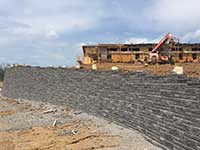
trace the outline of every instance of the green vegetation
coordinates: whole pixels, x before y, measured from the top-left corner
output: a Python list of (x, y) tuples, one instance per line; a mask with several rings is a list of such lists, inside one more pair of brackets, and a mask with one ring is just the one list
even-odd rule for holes
[(0, 67), (0, 81), (3, 81), (4, 80), (4, 76), (7, 68), (9, 66), (6, 64), (1, 64)]

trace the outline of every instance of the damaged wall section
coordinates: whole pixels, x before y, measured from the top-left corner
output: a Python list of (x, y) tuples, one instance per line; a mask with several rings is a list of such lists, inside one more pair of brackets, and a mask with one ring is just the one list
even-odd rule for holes
[(19, 98), (32, 100), (49, 102), (60, 105), (71, 106), (76, 109), (80, 109), (87, 112), (106, 119), (137, 130), (147, 136), (153, 142), (157, 142), (163, 146), (163, 149), (192, 150), (200, 149), (200, 80), (195, 78), (188, 78), (184, 76), (177, 76), (173, 75), (164, 77), (158, 76), (153, 76), (143, 73), (129, 73), (105, 71), (93, 71), (66, 69), (62, 69), (31, 67), (15, 67), (7, 70), (3, 90), (3, 95), (12, 98)]

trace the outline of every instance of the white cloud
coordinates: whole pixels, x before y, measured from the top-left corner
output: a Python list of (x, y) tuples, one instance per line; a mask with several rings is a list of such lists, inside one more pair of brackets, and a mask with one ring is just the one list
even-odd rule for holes
[(51, 38), (58, 38), (58, 35), (56, 31), (52, 30), (51, 30), (47, 33), (46, 37), (50, 39)]
[(128, 44), (138, 44), (143, 43), (147, 43), (150, 41), (146, 38), (132, 38), (128, 39), (125, 43)]
[[(0, 10), (1, 10), (0, 14), (5, 13), (5, 16), (0, 15), (0, 19), (4, 18), (4, 21), (13, 21), (30, 26), (29, 30), (26, 30), (28, 34), (37, 35), (41, 35), (46, 36), (51, 29), (58, 33), (65, 32), (80, 31), (88, 29), (94, 27), (102, 16), (102, 13), (98, 13), (102, 8), (100, 0), (95, 1), (85, 0), (78, 0), (74, 1), (68, 0), (62, 1), (64, 0), (37, 0), (21, 1), (19, 4), (17, 0), (12, 1), (8, 0), (9, 1), (1, 0)], [(9, 28), (9, 23), (8, 26)]]
[(127, 44), (135, 44), (148, 43), (155, 43), (160, 42), (158, 41), (162, 38), (152, 39), (154, 40), (146, 38), (142, 38), (132, 37), (134, 38), (130, 38), (126, 41), (124, 42)]
[(200, 11), (199, 7), (200, 5), (200, 1), (198, 0), (153, 0), (153, 2), (151, 6), (147, 9), (146, 14), (147, 19), (151, 21), (152, 22), (152, 26), (154, 29), (161, 30), (169, 30), (179, 32), (194, 30), (194, 29), (199, 27), (200, 25)]
[[(102, 4), (101, 0), (92, 1), (90, 0), (77, 0), (73, 1), (69, 0), (62, 1), (64, 0), (29, 0), (25, 1), (11, 0), (0, 0), (0, 50), (2, 58), (7, 58), (7, 62), (31, 63), (36, 64), (41, 64), (43, 65), (49, 62), (57, 64), (73, 64), (75, 61), (73, 57), (75, 56), (77, 51), (73, 43), (69, 43), (67, 39), (64, 39), (63, 34), (67, 35), (76, 32), (82, 32), (86, 30), (94, 28), (98, 23), (101, 17), (103, 17), (102, 8)], [(6, 60), (4, 59), (0, 59), (1, 61)]]
[[(109, 1), (105, 0), (38, 0), (0, 0), (0, 48), (1, 56), (0, 60), (17, 61), (28, 63), (45, 64), (49, 62), (59, 64), (73, 64), (75, 61), (76, 54), (82, 51), (78, 43), (85, 42), (100, 43), (116, 41), (120, 43), (124, 41), (127, 43), (154, 43), (159, 41), (164, 36), (159, 34), (170, 31), (169, 30), (177, 35), (184, 35), (182, 40), (189, 41), (199, 41), (200, 13), (200, 9), (198, 8), (200, 4), (200, 0), (162, 0), (134, 1), (128, 0), (125, 4), (123, 0)], [(152, 35), (158, 35), (158, 39), (151, 38)], [(142, 34), (148, 35), (149, 38), (143, 37)], [(126, 39), (132, 35), (136, 35), (136, 36), (128, 39)], [(129, 34), (124, 35), (124, 31)]]
[(200, 29), (198, 30), (197, 30), (193, 32), (189, 32), (184, 35), (181, 39), (183, 42), (200, 42)]

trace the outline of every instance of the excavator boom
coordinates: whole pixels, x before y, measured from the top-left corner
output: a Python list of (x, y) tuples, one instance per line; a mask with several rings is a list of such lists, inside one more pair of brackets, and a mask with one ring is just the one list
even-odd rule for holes
[(170, 33), (169, 33), (165, 35), (161, 40), (153, 49), (151, 52), (152, 53), (156, 52), (167, 40), (172, 40), (173, 38), (172, 34)]
[(172, 57), (168, 51), (170, 49), (161, 49), (161, 45), (162, 46), (165, 44), (175, 44), (175, 42), (176, 38), (171, 35), (173, 34), (169, 33), (165, 35), (160, 41), (153, 49), (149, 54), (148, 61), (149, 63), (154, 64), (159, 63), (157, 62), (162, 63), (167, 63), (174, 64), (173, 58)]

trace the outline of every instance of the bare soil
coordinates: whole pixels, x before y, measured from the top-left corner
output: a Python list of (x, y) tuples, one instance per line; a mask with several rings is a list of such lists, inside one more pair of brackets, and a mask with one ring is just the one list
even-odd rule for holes
[[(175, 66), (182, 66), (184, 71), (184, 74), (189, 77), (200, 77), (200, 63), (178, 63), (174, 65), (167, 64), (163, 64), (159, 65), (160, 64), (154, 65), (150, 65), (146, 66), (142, 64), (137, 64), (119, 63), (101, 63), (96, 65), (99, 70), (111, 70), (112, 67), (115, 66), (119, 68), (120, 70), (125, 71), (142, 71), (150, 73), (156, 75), (167, 75), (172, 74), (172, 70), (173, 70)], [(91, 65), (84, 65), (83, 68), (87, 69), (91, 69), (92, 68)]]
[(133, 130), (127, 129), (99, 118), (95, 117), (79, 111), (75, 111), (67, 107), (61, 107), (53, 105), (48, 103), (36, 102), (25, 100), (19, 100), (7, 98), (0, 96), (0, 150), (91, 150), (95, 149), (108, 150), (158, 150), (160, 149), (147, 142), (143, 136), (137, 132)]

